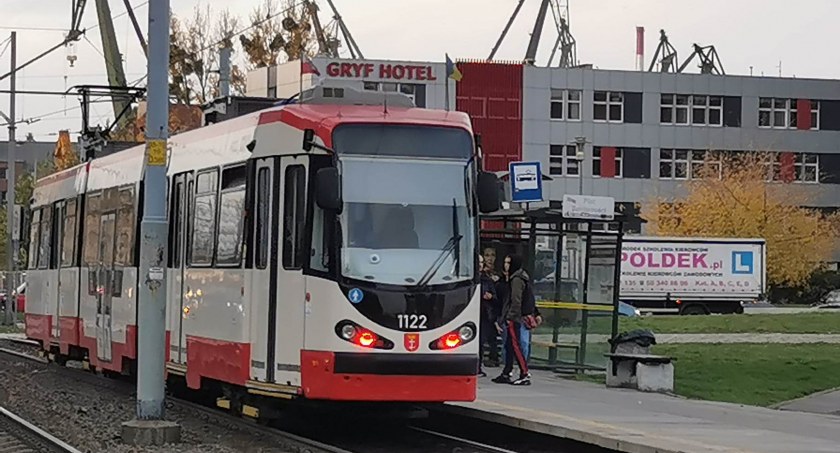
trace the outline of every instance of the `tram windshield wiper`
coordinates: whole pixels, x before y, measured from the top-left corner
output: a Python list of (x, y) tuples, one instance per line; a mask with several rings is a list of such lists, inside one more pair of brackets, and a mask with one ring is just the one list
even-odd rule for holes
[(459, 232), (457, 208), (456, 200), (453, 199), (453, 209), (452, 213), (453, 227), (453, 234), (441, 250), (441, 252), (426, 271), (414, 287), (420, 287), (428, 285), (428, 284), (452, 252), (455, 251), (455, 263), (456, 275), (460, 274), (460, 250), (459, 246), (460, 242), (463, 237)]

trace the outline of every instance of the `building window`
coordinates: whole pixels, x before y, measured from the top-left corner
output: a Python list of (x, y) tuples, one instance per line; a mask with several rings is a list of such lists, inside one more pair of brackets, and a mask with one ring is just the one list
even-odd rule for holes
[(6, 179), (7, 175), (7, 169), (5, 168), (0, 168), (0, 179)]
[(579, 176), (580, 163), (576, 157), (576, 145), (550, 145), (549, 168), (549, 174), (555, 176)]
[(560, 120), (579, 121), (581, 118), (580, 114), (581, 110), (581, 90), (552, 90), (552, 96), (550, 106), (550, 118), (554, 120)]
[(623, 122), (624, 98), (623, 93), (619, 92), (596, 91), (594, 94), (594, 120), (598, 121), (615, 122)]
[(661, 124), (686, 125), (697, 125), (722, 126), (723, 100), (721, 96), (691, 95), (673, 94), (661, 94), (660, 120)]
[[(602, 147), (593, 147), (593, 161), (592, 176), (601, 177), (601, 161)], [(623, 150), (620, 148), (615, 148), (614, 173), (614, 178), (622, 178), (622, 168)]]
[(689, 151), (685, 150), (662, 149), (660, 152), (660, 179), (674, 179), (683, 180), (688, 178), (689, 171), (688, 171), (690, 159), (689, 158)]
[(794, 163), (794, 173), (795, 181), (806, 183), (815, 183), (819, 182), (819, 156), (815, 154), (800, 153), (796, 155)]
[(662, 149), (660, 152), (660, 179), (674, 179), (678, 180), (695, 179), (699, 179), (705, 176), (717, 175), (718, 179), (721, 177), (722, 167), (721, 154), (717, 152), (697, 150)]
[[(759, 103), (759, 127), (767, 128), (793, 129), (797, 128), (797, 117), (798, 113), (797, 104), (797, 99), (760, 98)], [(819, 130), (819, 125), (820, 110), (819, 101), (810, 101), (811, 130)]]
[(417, 106), (420, 107), (417, 103), (418, 86), (415, 84), (407, 84), (387, 82), (377, 82), (365, 81), (363, 84), (364, 90), (370, 91), (393, 92), (398, 92), (403, 94), (410, 98), (413, 103)]

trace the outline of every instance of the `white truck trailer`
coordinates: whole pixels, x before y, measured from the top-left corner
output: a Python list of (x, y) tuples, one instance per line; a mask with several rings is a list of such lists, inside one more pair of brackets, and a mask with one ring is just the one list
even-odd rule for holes
[(643, 310), (678, 312), (682, 314), (743, 313), (743, 303), (758, 300), (766, 292), (766, 247), (764, 239), (683, 238), (624, 236), (622, 245), (620, 299), (624, 302)]

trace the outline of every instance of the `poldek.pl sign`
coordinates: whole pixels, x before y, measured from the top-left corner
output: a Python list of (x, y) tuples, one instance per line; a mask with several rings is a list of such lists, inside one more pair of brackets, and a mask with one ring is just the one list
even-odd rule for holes
[(763, 291), (764, 265), (763, 244), (755, 242), (667, 242), (634, 240), (630, 239), (622, 243), (621, 268), (621, 295), (643, 295), (652, 293), (691, 294), (720, 294), (739, 295), (756, 294)]

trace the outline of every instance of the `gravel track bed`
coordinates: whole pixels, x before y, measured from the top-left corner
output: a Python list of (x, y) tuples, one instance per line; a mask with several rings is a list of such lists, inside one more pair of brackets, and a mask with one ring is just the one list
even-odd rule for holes
[[(0, 403), (24, 418), (84, 452), (145, 453), (277, 453), (310, 451), (283, 441), (273, 435), (256, 433), (257, 427), (252, 430), (237, 428), (231, 418), (223, 414), (215, 415), (180, 407), (177, 402), (167, 401), (166, 418), (180, 423), (182, 428), (181, 444), (158, 447), (136, 447), (124, 445), (120, 441), (121, 423), (133, 419), (135, 412), (135, 396), (132, 384), (99, 377), (76, 370), (68, 370), (57, 366), (38, 363), (19, 358), (0, 352)], [(0, 340), (0, 346), (32, 354), (33, 347)]]

